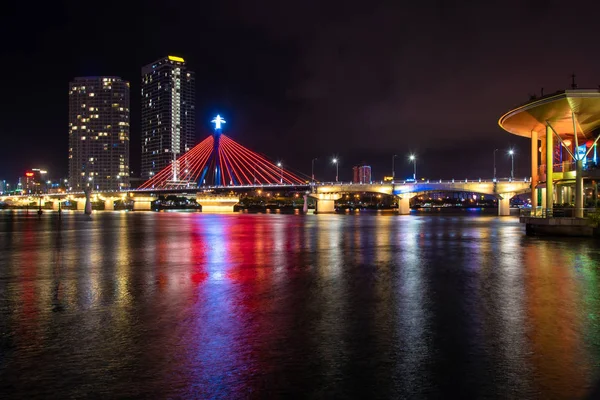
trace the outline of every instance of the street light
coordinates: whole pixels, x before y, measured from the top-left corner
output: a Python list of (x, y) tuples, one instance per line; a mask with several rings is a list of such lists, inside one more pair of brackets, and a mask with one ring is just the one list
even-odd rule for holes
[(333, 158), (332, 161), (332, 163), (336, 165), (336, 176), (335, 181), (338, 182), (339, 163), (337, 158)]
[(282, 163), (280, 162), (278, 162), (277, 165), (280, 169), (280, 184), (284, 183), (283, 182), (283, 170)]
[(413, 154), (412, 153), (409, 157), (410, 161), (412, 161), (414, 166), (413, 179), (415, 182), (416, 180), (416, 156)]
[(514, 150), (512, 149), (511, 148), (508, 152), (511, 158), (511, 180), (514, 180)]
[(392, 157), (392, 182), (394, 182), (395, 176), (395, 159), (397, 156), (395, 153)]
[(497, 175), (496, 160), (496, 153), (498, 150), (499, 149), (494, 149), (493, 154), (494, 165), (493, 174), (493, 180), (495, 183)]
[(318, 158), (313, 158), (311, 161), (311, 171), (312, 183), (314, 184), (315, 179), (314, 174), (314, 163), (317, 159)]

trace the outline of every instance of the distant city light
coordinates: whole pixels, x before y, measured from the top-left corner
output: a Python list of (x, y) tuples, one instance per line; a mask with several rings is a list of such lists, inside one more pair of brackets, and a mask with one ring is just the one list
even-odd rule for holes
[(333, 158), (332, 161), (333, 164), (336, 164), (338, 162), (337, 158)]
[(514, 154), (514, 150), (512, 149), (510, 149), (508, 153), (510, 153), (508, 154), (512, 156)]
[(410, 160), (413, 161), (417, 158), (416, 157), (414, 154), (411, 154), (409, 157)]

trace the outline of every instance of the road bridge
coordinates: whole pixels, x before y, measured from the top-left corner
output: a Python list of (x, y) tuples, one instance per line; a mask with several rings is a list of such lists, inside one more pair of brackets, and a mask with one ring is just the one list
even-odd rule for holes
[(421, 193), (437, 191), (442, 192), (470, 192), (493, 196), (498, 199), (498, 215), (504, 216), (509, 215), (510, 199), (516, 195), (531, 192), (531, 181), (526, 178), (520, 180), (516, 179), (500, 180), (495, 179), (489, 180), (478, 179), (474, 180), (432, 180), (411, 182), (406, 181), (383, 183), (357, 184), (341, 183), (327, 184), (323, 183), (316, 185), (310, 195), (317, 200), (317, 213), (335, 212), (334, 202), (340, 199), (344, 193), (353, 193), (366, 192), (379, 193), (398, 197), (398, 214), (407, 214), (411, 211), (409, 203), (411, 198)]
[(365, 184), (346, 183), (280, 184), (219, 186), (205, 186), (194, 188), (141, 189), (122, 191), (91, 192), (88, 198), (84, 192), (74, 192), (33, 195), (22, 195), (0, 196), (0, 201), (19, 206), (23, 206), (35, 203), (47, 207), (47, 203), (52, 203), (52, 208), (58, 210), (65, 201), (75, 202), (78, 210), (85, 210), (87, 202), (104, 202), (105, 210), (114, 210), (116, 201), (133, 202), (133, 210), (138, 211), (150, 210), (152, 202), (161, 196), (176, 195), (195, 199), (202, 206), (204, 211), (231, 211), (238, 202), (241, 193), (259, 190), (272, 191), (292, 191), (303, 192), (316, 200), (318, 213), (335, 212), (335, 201), (340, 199), (344, 193), (379, 193), (397, 197), (399, 214), (406, 214), (410, 213), (409, 202), (411, 198), (421, 193), (436, 191), (453, 192), (470, 192), (495, 196), (499, 201), (498, 215), (509, 215), (509, 200), (516, 195), (530, 191), (530, 180), (479, 180), (432, 180), (413, 182), (408, 181), (380, 182)]

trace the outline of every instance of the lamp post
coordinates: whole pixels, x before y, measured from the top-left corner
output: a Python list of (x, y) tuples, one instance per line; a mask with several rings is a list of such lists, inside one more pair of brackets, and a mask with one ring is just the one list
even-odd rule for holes
[(416, 181), (416, 156), (413, 154), (412, 153), (409, 157), (410, 161), (414, 162), (413, 163), (414, 169), (413, 176), (413, 180)]
[(494, 149), (493, 154), (494, 165), (493, 174), (493, 180), (495, 183), (497, 175), (496, 160), (496, 153), (498, 150), (499, 149)]
[(514, 180), (514, 150), (512, 149), (510, 149), (508, 153), (510, 155), (511, 159), (511, 181)]
[(313, 158), (311, 161), (311, 177), (313, 185), (315, 181), (314, 172), (314, 163), (317, 159), (318, 158)]
[(397, 156), (395, 153), (392, 157), (392, 182), (394, 182), (395, 178), (395, 159)]
[(333, 158), (332, 161), (332, 163), (336, 165), (336, 175), (335, 182), (338, 182), (339, 165), (339, 162), (337, 158)]
[(278, 162), (277, 165), (280, 169), (280, 184), (283, 184), (283, 170), (282, 163), (280, 162)]

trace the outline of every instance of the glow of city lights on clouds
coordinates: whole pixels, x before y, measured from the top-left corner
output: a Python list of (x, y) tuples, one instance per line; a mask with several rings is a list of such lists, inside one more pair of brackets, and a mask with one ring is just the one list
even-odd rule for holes
[(221, 129), (221, 124), (225, 124), (227, 122), (219, 115), (217, 115), (211, 122), (215, 124), (215, 129)]

